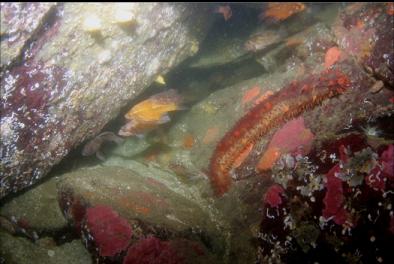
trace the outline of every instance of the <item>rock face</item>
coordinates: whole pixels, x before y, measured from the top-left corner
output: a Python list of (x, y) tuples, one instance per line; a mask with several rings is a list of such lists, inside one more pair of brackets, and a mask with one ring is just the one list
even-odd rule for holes
[(51, 4), (1, 3), (1, 93), (2, 97), (1, 114), (1, 173), (0, 198), (30, 186), (46, 175), (53, 165), (57, 163), (74, 147), (86, 139), (98, 133), (107, 122), (116, 116), (121, 108), (148, 86), (159, 74), (163, 74), (183, 60), (197, 52), (200, 41), (210, 24), (210, 20), (207, 16), (209, 7), (200, 4), (196, 10), (193, 5), (136, 3), (126, 4)]
[[(113, 166), (86, 168), (64, 175), (58, 185), (60, 205), (67, 219), (71, 221), (77, 230), (81, 230), (84, 241), (102, 262), (122, 258), (121, 253), (126, 251), (130, 245), (135, 247), (145, 239), (150, 238), (159, 240), (153, 244), (168, 243), (172, 244), (177, 256), (186, 261), (178, 263), (222, 263), (218, 260), (223, 258), (225, 241), (223, 233), (218, 228), (218, 220), (210, 214), (207, 203), (201, 202), (201, 198), (192, 192), (193, 188), (188, 189), (178, 183), (179, 187), (174, 187), (176, 176), (164, 171), (147, 167), (141, 164), (125, 161), (134, 169), (129, 169)], [(174, 246), (179, 243), (184, 246)]]
[(75, 240), (57, 247), (56, 244), (51, 238), (43, 238), (34, 243), (25, 238), (16, 237), (0, 230), (0, 263), (36, 264), (43, 263), (53, 264), (64, 263), (89, 264), (93, 263), (88, 251), (83, 246), (80, 241)]
[(33, 189), (30, 190), (9, 201), (5, 202), (0, 209), (0, 216), (10, 220), (15, 225), (20, 228), (24, 228), (28, 236), (30, 230), (39, 236), (43, 233), (55, 232), (67, 227), (67, 223), (62, 214), (57, 201), (56, 177), (52, 177), (51, 179)]

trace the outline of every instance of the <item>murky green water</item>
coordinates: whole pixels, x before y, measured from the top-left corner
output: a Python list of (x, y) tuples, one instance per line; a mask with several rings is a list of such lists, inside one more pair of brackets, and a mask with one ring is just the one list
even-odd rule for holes
[(394, 241), (394, 222), (392, 205), (394, 180), (393, 87), (394, 81), (393, 3), (247, 3), (177, 4), (173, 3), (41, 4), (1, 3), (1, 136), (0, 263), (327, 263), (389, 263), (394, 257), (389, 248)]

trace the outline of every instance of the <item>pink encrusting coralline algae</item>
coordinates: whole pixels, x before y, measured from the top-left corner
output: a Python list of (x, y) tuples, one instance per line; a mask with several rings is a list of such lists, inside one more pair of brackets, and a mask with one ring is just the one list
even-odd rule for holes
[(280, 195), (284, 193), (284, 189), (279, 185), (275, 184), (271, 186), (270, 186), (265, 195), (264, 199), (264, 203), (268, 204), (272, 207), (277, 207), (282, 204), (282, 199)]
[[(350, 218), (350, 214), (346, 210), (344, 207), (345, 198), (343, 192), (343, 181), (336, 176), (340, 171), (340, 164), (338, 163), (326, 174), (327, 180), (326, 186), (327, 190), (323, 201), (325, 206), (322, 214), (324, 218), (328, 219), (333, 218), (333, 220), (336, 224), (341, 225), (345, 223)], [(348, 158), (345, 152), (345, 148), (342, 144), (339, 148), (340, 158), (341, 162), (346, 163)]]

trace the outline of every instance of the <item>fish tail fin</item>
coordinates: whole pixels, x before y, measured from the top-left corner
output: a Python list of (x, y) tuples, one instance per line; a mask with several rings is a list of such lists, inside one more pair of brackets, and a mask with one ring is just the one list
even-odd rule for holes
[(159, 122), (158, 120), (158, 124), (164, 124), (170, 122), (171, 120), (168, 114), (165, 114), (161, 116)]
[(184, 96), (180, 95), (177, 90), (173, 89), (170, 89), (163, 92), (157, 94), (151, 97), (151, 98), (159, 101), (163, 103), (174, 103), (176, 106), (176, 110), (183, 110), (185, 109), (183, 105), (184, 101)]
[(120, 145), (124, 143), (125, 139), (121, 137), (115, 136), (117, 137), (113, 139), (113, 143), (114, 142), (118, 145)]
[(181, 111), (185, 110), (189, 110), (190, 108), (183, 105), (179, 105), (178, 107), (177, 105), (177, 110)]

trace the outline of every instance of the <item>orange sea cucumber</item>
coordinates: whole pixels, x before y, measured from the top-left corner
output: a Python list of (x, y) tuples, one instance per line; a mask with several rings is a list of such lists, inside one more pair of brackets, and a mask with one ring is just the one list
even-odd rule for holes
[(224, 136), (218, 144), (214, 152), (210, 162), (210, 180), (216, 195), (221, 196), (230, 189), (231, 181), (230, 172), (234, 167), (234, 163), (240, 154), (244, 152), (250, 145), (256, 143), (273, 129), (283, 124), (287, 121), (319, 105), (325, 100), (343, 93), (350, 85), (348, 77), (343, 73), (337, 70), (329, 69), (317, 75), (312, 75), (301, 81), (292, 82), (286, 87), (260, 103), (253, 108), (237, 122), (233, 128)]

